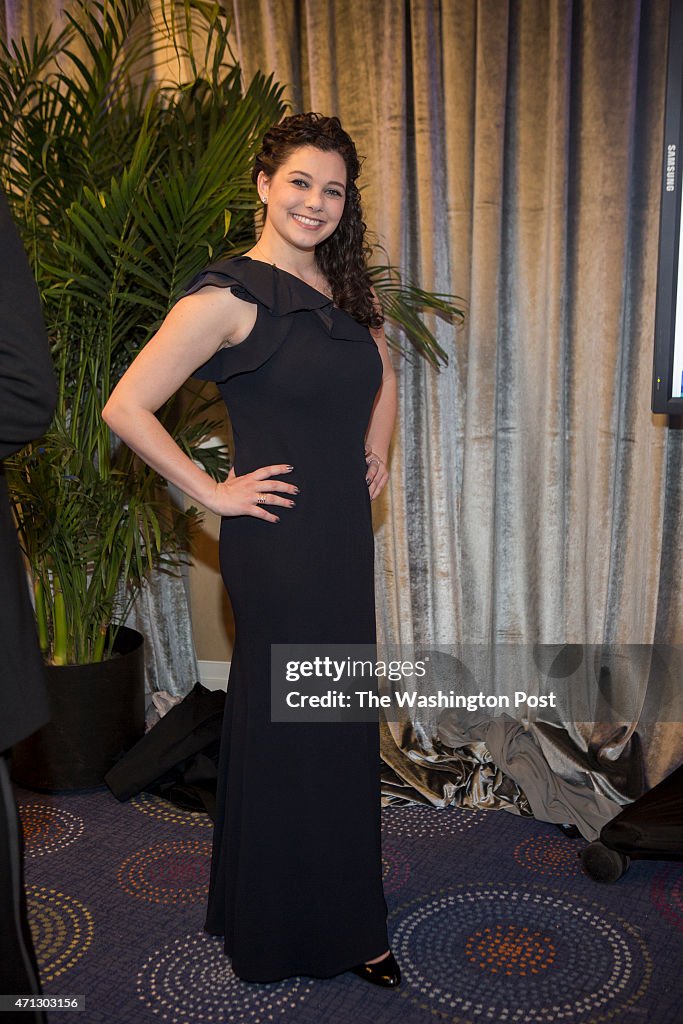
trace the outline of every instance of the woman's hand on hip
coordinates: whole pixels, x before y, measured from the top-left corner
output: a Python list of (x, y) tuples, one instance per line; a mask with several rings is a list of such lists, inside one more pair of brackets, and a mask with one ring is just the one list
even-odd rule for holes
[(370, 500), (374, 500), (379, 494), (387, 483), (389, 477), (389, 473), (384, 459), (377, 454), (367, 445), (365, 448), (365, 455), (368, 468), (366, 475), (366, 483), (369, 488)]
[(214, 493), (211, 500), (207, 505), (212, 511), (221, 516), (233, 516), (248, 515), (271, 522), (279, 522), (279, 516), (267, 510), (266, 506), (281, 506), (291, 508), (295, 506), (293, 497), (300, 491), (295, 485), (271, 478), (293, 471), (293, 467), (289, 465), (271, 465), (237, 477), (232, 468), (226, 480), (216, 483)]

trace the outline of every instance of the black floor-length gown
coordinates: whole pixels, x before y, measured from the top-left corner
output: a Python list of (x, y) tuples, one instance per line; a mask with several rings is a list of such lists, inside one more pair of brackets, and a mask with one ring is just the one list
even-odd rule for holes
[(208, 284), (230, 287), (237, 296), (258, 306), (255, 326), (244, 343), (219, 351), (194, 376), (217, 382), (230, 414), (235, 440), (235, 471), (238, 476), (272, 464), (291, 464), (295, 470), (281, 478), (300, 487), (295, 509), (271, 505), (281, 522), (274, 524), (249, 516), (222, 518), (219, 563), (235, 614), (236, 634), (224, 719), (210, 888), (206, 930), (223, 938), (234, 972), (245, 980), (267, 982), (297, 975), (329, 977), (382, 954), (389, 947), (381, 872), (379, 741), (377, 723), (273, 723), (270, 719), (270, 645), (276, 643), (375, 644), (374, 552), (364, 439), (382, 373), (380, 354), (369, 331), (320, 292), (289, 273), (245, 256), (212, 264), (191, 283), (188, 294)]

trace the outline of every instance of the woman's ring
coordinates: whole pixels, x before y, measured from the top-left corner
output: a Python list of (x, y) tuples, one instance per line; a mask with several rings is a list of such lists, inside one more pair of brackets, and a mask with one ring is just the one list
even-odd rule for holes
[(264, 493), (260, 493), (257, 498), (256, 501), (257, 504), (265, 504), (267, 499), (267, 494)]

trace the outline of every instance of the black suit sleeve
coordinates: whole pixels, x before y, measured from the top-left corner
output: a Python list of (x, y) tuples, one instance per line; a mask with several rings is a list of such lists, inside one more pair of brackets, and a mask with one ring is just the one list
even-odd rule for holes
[(56, 385), (38, 292), (27, 258), (4, 197), (0, 195), (0, 567), (0, 753), (42, 725), (49, 716), (42, 657), (38, 647), (34, 617), (27, 586), (26, 572), (21, 558), (9, 502), (7, 485), (1, 460), (43, 434), (50, 425), (56, 402)]
[(38, 290), (19, 236), (12, 220), (6, 198), (0, 194), (0, 252), (2, 256), (2, 271), (0, 275), (0, 459), (5, 458), (44, 433), (50, 425), (56, 404), (56, 383), (41, 308)]

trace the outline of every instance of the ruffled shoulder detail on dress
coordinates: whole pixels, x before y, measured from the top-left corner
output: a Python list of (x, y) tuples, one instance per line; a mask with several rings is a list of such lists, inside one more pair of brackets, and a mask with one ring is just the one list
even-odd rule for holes
[(293, 275), (280, 270), (273, 265), (243, 256), (215, 262), (200, 272), (188, 285), (185, 294), (189, 294), (208, 284), (231, 288), (236, 295), (261, 303), (272, 316), (285, 316), (298, 311), (322, 308), (332, 304), (330, 299)]
[[(303, 311), (315, 311), (327, 333), (335, 339), (375, 343), (367, 327), (357, 322), (346, 312), (337, 308), (330, 298), (297, 277), (270, 264), (242, 256), (215, 262), (198, 273), (188, 284), (183, 294), (189, 295), (208, 285), (230, 288), (237, 297), (258, 304), (257, 320), (251, 333), (243, 343), (221, 349), (192, 375), (199, 379), (221, 382), (237, 374), (257, 369), (277, 351), (291, 329), (293, 314)], [(264, 325), (262, 313), (267, 314), (268, 322)]]

